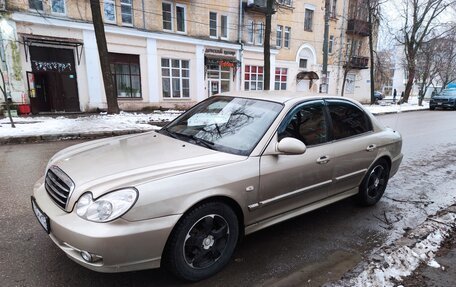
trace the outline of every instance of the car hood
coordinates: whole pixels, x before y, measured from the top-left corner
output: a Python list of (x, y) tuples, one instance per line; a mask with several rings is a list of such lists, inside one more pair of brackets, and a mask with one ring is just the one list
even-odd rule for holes
[(78, 196), (89, 189), (96, 196), (119, 187), (131, 186), (148, 181), (197, 170), (230, 163), (246, 159), (247, 157), (219, 152), (179, 140), (154, 132), (137, 135), (131, 135), (79, 144), (63, 150), (55, 155), (48, 165), (56, 165), (70, 177), (75, 184), (75, 190), (73, 194)]

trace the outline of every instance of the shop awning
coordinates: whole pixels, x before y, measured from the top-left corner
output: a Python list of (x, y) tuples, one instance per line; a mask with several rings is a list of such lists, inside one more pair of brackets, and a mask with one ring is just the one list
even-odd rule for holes
[(235, 57), (220, 55), (205, 55), (205, 65), (219, 65), (224, 66), (237, 67), (240, 63)]
[(297, 75), (297, 80), (318, 80), (319, 78), (318, 74), (316, 72), (310, 71), (302, 71), (304, 72), (299, 72)]
[(77, 52), (77, 56), (78, 64), (79, 66), (82, 55), (83, 48), (83, 43), (77, 39), (65, 38), (60, 38), (40, 36), (32, 36), (22, 34), (25, 53), (26, 61), (28, 61), (28, 47), (36, 44), (41, 45), (47, 45), (58, 46), (71, 47), (76, 48)]

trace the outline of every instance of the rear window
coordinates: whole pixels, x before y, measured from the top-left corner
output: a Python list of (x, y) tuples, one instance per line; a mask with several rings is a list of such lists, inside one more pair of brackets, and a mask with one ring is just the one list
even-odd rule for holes
[(372, 125), (369, 118), (367, 116), (361, 109), (354, 105), (348, 102), (338, 101), (327, 101), (328, 105), (329, 112), (331, 117), (333, 137), (336, 140), (351, 137), (368, 132), (372, 130)]

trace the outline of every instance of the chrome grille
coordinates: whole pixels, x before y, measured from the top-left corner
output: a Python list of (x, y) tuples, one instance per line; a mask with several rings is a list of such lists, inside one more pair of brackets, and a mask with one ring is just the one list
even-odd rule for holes
[(51, 166), (48, 170), (45, 179), (45, 188), (47, 192), (56, 204), (63, 209), (65, 209), (69, 198), (74, 188), (74, 183), (61, 169), (56, 166)]

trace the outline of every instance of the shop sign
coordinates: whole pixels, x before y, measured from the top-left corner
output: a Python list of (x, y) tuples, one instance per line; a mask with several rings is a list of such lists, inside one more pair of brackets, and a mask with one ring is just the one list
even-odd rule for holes
[(71, 63), (50, 62), (32, 60), (32, 69), (37, 72), (45, 72), (49, 71), (56, 72), (72, 72), (72, 67)]
[(236, 54), (236, 52), (235, 50), (231, 50), (218, 48), (206, 48), (205, 51), (206, 54), (224, 56), (226, 56), (235, 58)]

